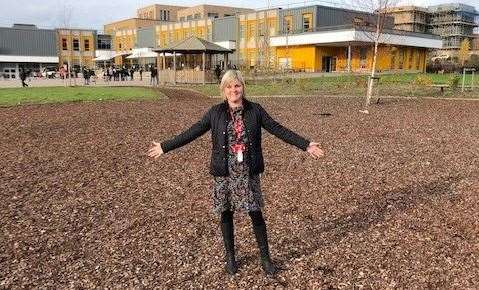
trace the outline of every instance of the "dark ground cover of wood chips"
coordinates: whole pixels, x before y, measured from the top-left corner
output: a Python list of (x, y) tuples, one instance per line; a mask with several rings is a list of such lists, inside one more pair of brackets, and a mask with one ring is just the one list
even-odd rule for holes
[(236, 276), (228, 277), (223, 268), (223, 246), (217, 217), (212, 212), (211, 186), (212, 179), (208, 172), (210, 145), (209, 133), (188, 145), (154, 160), (145, 156), (152, 140), (161, 141), (179, 132), (200, 118), (207, 108), (220, 99), (176, 97), (154, 101), (106, 102), (24, 106), (0, 109), (1, 163), (0, 169), (1, 219), (0, 246), (0, 288), (89, 288), (93, 287), (130, 288), (255, 288), (342, 288), (361, 287), (383, 288), (440, 287), (474, 288), (479, 286), (479, 102), (434, 100), (384, 100), (381, 105), (374, 105), (370, 115), (359, 114), (360, 100), (352, 98), (255, 98), (282, 124), (311, 139), (322, 143), (326, 156), (319, 161), (265, 132), (263, 146), (266, 169), (261, 183), (266, 202), (265, 215), (273, 259), (284, 269), (275, 277), (265, 277), (259, 265), (258, 253), (249, 217), (238, 212), (235, 216), (236, 245), (240, 268)]

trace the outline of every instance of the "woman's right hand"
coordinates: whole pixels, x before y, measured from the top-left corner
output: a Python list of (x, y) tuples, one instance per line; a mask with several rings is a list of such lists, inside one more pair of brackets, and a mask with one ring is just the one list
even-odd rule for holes
[(148, 156), (156, 159), (164, 153), (161, 147), (161, 144), (157, 142), (153, 141), (151, 142), (155, 145), (154, 146), (150, 148), (148, 152)]

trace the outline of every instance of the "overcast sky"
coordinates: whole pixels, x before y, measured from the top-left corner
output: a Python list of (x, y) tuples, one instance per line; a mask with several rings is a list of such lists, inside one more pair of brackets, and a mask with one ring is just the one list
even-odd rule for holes
[[(70, 18), (70, 27), (87, 28), (103, 30), (103, 25), (107, 23), (135, 16), (137, 8), (156, 3), (159, 4), (173, 4), (183, 6), (191, 6), (201, 4), (223, 5), (230, 6), (234, 3), (234, 6), (238, 7), (259, 9), (268, 7), (268, 2), (275, 6), (287, 7), (288, 3), (292, 6), (299, 6), (316, 4), (330, 6), (348, 6), (343, 4), (347, 2), (357, 3), (371, 0), (322, 0), (318, 1), (308, 0), (304, 1), (296, 0), (287, 0), (267, 1), (263, 0), (249, 1), (223, 1), (217, 0), (205, 1), (177, 0), (173, 1), (159, 0), (108, 0), (104, 1), (92, 0), (43, 0), (39, 1), (25, 0), (17, 0), (15, 1), (9, 1), (9, 6), (3, 5), (0, 11), (0, 26), (8, 27), (15, 23), (26, 23), (35, 24), (42, 28), (51, 28), (65, 26), (65, 19)], [(446, 1), (442, 0), (395, 0), (407, 4), (412, 4), (424, 6), (446, 3), (457, 2), (475, 6), (479, 11), (479, 0)], [(72, 11), (71, 17), (65, 17), (65, 11)]]

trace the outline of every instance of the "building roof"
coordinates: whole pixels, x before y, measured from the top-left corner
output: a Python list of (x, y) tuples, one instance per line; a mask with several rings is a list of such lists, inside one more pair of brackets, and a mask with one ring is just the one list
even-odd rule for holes
[(201, 52), (212, 53), (224, 53), (232, 51), (216, 44), (195, 36), (190, 37), (185, 39), (174, 43), (166, 47), (153, 49), (153, 51), (160, 52), (186, 52), (197, 53)]

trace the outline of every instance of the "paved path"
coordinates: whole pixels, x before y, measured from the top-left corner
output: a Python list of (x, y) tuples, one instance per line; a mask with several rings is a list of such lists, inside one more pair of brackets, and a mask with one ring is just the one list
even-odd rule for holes
[[(150, 79), (149, 77), (142, 80), (138, 78), (132, 81), (114, 81), (106, 82), (103, 80), (97, 80), (96, 85), (94, 82), (89, 86), (150, 86)], [(64, 81), (60, 79), (36, 79), (32, 78), (29, 82), (28, 80), (27, 83), (30, 87), (44, 87), (67, 86), (70, 84), (69, 80)], [(20, 80), (0, 80), (0, 88), (9, 88), (22, 87)], [(84, 86), (84, 79), (80, 78), (75, 79), (77, 80), (72, 79), (72, 84), (76, 83), (77, 86)]]

